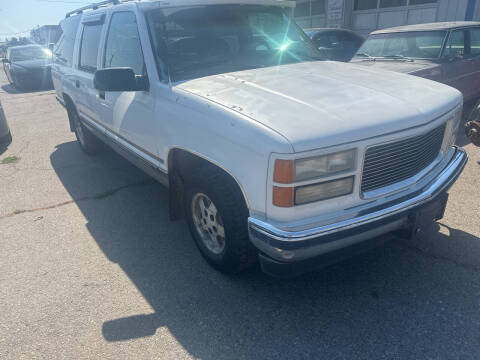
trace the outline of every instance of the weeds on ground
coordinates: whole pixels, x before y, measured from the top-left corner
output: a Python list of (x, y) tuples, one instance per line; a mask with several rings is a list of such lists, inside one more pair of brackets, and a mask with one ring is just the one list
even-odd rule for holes
[(3, 159), (2, 159), (0, 163), (3, 164), (13, 164), (18, 162), (21, 158), (16, 156), (9, 156)]

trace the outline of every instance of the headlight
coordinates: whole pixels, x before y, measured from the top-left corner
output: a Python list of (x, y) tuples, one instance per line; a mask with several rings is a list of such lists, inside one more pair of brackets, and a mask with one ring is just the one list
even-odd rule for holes
[(339, 173), (355, 170), (355, 157), (356, 151), (353, 149), (351, 150), (325, 155), (313, 158), (301, 159), (295, 161), (295, 181), (303, 181), (318, 178), (329, 176)]
[(454, 145), (460, 122), (463, 109), (461, 105), (455, 112), (452, 117), (452, 118), (448, 120), (446, 124), (445, 133), (442, 145), (442, 152), (446, 153), (450, 147)]
[(333, 198), (350, 194), (353, 192), (354, 176), (349, 177), (325, 182), (316, 184), (299, 187), (295, 188), (295, 205), (299, 205)]
[[(273, 195), (272, 199), (273, 205), (280, 207), (291, 207), (298, 205), (344, 196), (352, 193), (355, 178), (352, 172), (356, 170), (356, 149), (349, 150), (308, 158), (293, 160), (287, 160), (277, 159), (275, 162), (273, 178), (274, 183), (283, 185), (281, 186), (273, 185)], [(323, 177), (329, 177), (328, 181), (318, 181), (312, 184), (304, 185), (298, 183), (308, 180), (325, 178)]]

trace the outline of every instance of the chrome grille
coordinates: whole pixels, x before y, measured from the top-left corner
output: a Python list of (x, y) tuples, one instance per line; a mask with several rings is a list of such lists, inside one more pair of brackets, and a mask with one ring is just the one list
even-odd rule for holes
[(361, 188), (362, 192), (367, 192), (393, 184), (402, 181), (411, 177), (422, 171), (436, 159), (441, 149), (445, 131), (445, 124), (431, 131), (422, 135), (395, 142), (368, 148), (365, 155), (362, 181)]

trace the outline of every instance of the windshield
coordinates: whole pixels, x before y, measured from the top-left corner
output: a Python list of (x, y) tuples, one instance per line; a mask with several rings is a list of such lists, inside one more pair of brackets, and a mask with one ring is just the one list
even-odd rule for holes
[(361, 47), (358, 51), (355, 57), (381, 57), (396, 57), (401, 58), (403, 57), (416, 59), (437, 59), (440, 57), (442, 48), (447, 31), (433, 31), (431, 32), (418, 32), (392, 33), (371, 35)]
[(23, 61), (41, 59), (48, 59), (52, 57), (52, 54), (50, 50), (45, 48), (39, 47), (25, 47), (27, 48), (11, 49), (11, 62), (19, 61)]
[(153, 10), (147, 13), (150, 32), (160, 64), (167, 64), (172, 81), (179, 81), (228, 72), (307, 61), (320, 60), (320, 55), (304, 32), (285, 14), (281, 8), (252, 5), (215, 5), (213, 6), (189, 7)]

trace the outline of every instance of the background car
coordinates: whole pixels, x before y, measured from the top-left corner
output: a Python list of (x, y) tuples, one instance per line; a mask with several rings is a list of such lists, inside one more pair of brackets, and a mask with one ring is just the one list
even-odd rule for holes
[(0, 104), (0, 151), (10, 144), (12, 140), (11, 134), (4, 113), (1, 103)]
[(454, 87), (462, 92), (464, 96), (464, 102), (480, 97), (480, 22), (447, 22), (404, 26), (376, 31), (372, 33), (358, 51), (352, 62), (367, 66), (386, 69), (410, 74), (438, 81)]
[(465, 126), (465, 132), (468, 139), (475, 145), (480, 147), (480, 100), (474, 107)]
[(52, 52), (48, 49), (38, 45), (25, 45), (23, 46), (19, 46), (11, 47), (7, 50), (7, 54), (3, 61), (4, 70), (9, 81), (12, 84), (17, 88), (22, 88), (32, 86), (36, 86), (40, 87), (51, 86), (51, 76)]
[(364, 37), (352, 31), (344, 29), (320, 28), (315, 29), (304, 29), (305, 33), (311, 38), (315, 45), (325, 58), (329, 60), (348, 62), (354, 55), (366, 39)]

